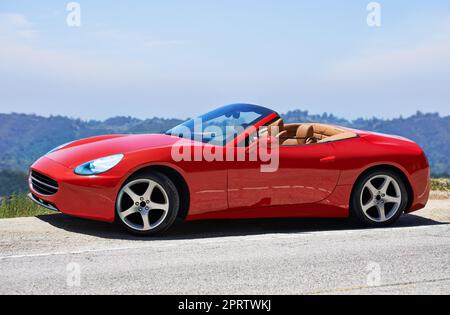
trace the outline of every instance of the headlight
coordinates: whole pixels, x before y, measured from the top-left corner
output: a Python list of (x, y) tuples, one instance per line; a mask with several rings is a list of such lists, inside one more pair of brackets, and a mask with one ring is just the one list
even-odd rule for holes
[(59, 146), (49, 151), (46, 155), (47, 155), (54, 152), (59, 150), (71, 144), (72, 143), (74, 142), (72, 141), (67, 143), (66, 143)]
[(74, 172), (79, 175), (95, 175), (103, 173), (108, 171), (120, 163), (124, 156), (123, 154), (114, 155), (97, 159), (93, 161), (83, 164), (75, 168)]

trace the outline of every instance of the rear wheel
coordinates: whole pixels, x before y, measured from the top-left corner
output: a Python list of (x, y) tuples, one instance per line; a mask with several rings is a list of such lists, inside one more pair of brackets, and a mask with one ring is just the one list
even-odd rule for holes
[(131, 177), (132, 178), (128, 179), (119, 192), (116, 204), (116, 213), (117, 221), (130, 232), (134, 234), (148, 236), (158, 234), (167, 230), (173, 223), (177, 216), (179, 208), (179, 197), (178, 192), (175, 186), (169, 178), (163, 174), (154, 172)]
[(378, 170), (370, 172), (358, 180), (353, 193), (351, 203), (351, 209), (353, 216), (360, 222), (368, 226), (381, 227), (390, 225), (396, 222), (405, 210), (408, 200), (408, 194), (403, 180), (394, 172), (387, 170)]

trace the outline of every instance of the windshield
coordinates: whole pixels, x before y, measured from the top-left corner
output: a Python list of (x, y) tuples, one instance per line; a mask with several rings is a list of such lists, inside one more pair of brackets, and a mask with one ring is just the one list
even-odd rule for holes
[(274, 112), (273, 111), (260, 106), (245, 104), (234, 104), (222, 107), (207, 113), (197, 118), (189, 120), (182, 124), (177, 126), (166, 132), (166, 134), (203, 142), (215, 145), (224, 145), (246, 130), (246, 129)]

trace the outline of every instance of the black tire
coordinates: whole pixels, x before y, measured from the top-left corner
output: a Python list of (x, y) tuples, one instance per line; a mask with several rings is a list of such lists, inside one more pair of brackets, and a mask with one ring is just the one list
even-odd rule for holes
[[(360, 224), (370, 227), (386, 227), (392, 225), (398, 220), (405, 210), (408, 203), (408, 193), (403, 179), (396, 173), (390, 170), (379, 169), (381, 170), (375, 170), (367, 173), (358, 180), (355, 184), (351, 198), (350, 209), (351, 218)], [(393, 179), (398, 185), (398, 189), (402, 195), (397, 197), (401, 200), (394, 205), (390, 203), (384, 202), (380, 195), (382, 201), (378, 201), (376, 196), (374, 202), (382, 202), (387, 207), (392, 205), (392, 212), (383, 223), (370, 218), (370, 214), (366, 214), (363, 210), (362, 200), (366, 197), (361, 195), (369, 193), (365, 187), (369, 180), (373, 181), (377, 181), (377, 177), (381, 177), (383, 176), (387, 176)], [(378, 211), (377, 205), (367, 211)], [(368, 198), (372, 201), (372, 196)], [(394, 210), (397, 206), (398, 203), (398, 208)], [(377, 188), (374, 184), (374, 188)], [(388, 188), (392, 190), (392, 187)]]
[[(132, 234), (139, 236), (153, 236), (162, 234), (169, 229), (177, 218), (180, 205), (180, 200), (178, 191), (172, 180), (164, 174), (157, 172), (148, 172), (131, 176), (124, 184), (119, 191), (116, 202), (116, 210), (115, 212), (116, 222)], [(133, 228), (123, 221), (119, 214), (120, 209), (119, 198), (122, 191), (128, 184), (140, 180), (150, 180), (155, 182), (162, 187), (167, 195), (169, 204), (167, 214), (160, 224), (156, 227), (146, 231), (138, 230)]]

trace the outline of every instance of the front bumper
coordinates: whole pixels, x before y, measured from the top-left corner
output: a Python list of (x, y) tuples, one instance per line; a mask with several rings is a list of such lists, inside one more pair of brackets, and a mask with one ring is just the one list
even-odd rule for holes
[(59, 210), (53, 205), (46, 201), (42, 199), (41, 199), (32, 193), (28, 193), (28, 198), (38, 205), (47, 209), (53, 211), (59, 212)]
[(59, 211), (66, 214), (90, 219), (110, 222), (114, 221), (115, 213), (115, 201), (120, 184), (120, 178), (113, 176), (81, 176), (74, 174), (73, 170), (54, 161), (46, 157), (43, 157), (33, 164), (30, 169), (49, 177), (57, 182), (59, 186), (58, 191), (52, 195), (44, 195), (33, 189), (31, 183), (29, 186), (31, 193), (31, 199), (36, 203), (48, 209), (55, 211)]

